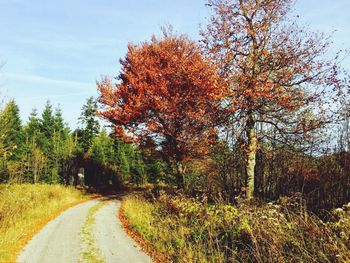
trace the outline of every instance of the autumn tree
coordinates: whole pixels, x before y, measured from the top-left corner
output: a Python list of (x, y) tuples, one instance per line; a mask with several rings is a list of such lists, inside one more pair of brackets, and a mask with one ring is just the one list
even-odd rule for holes
[(292, 21), (288, 20), (287, 16), (292, 4), (293, 0), (209, 0), (208, 5), (213, 9), (213, 14), (206, 29), (201, 31), (203, 47), (211, 58), (220, 65), (219, 73), (230, 89), (230, 94), (224, 102), (231, 120), (243, 127), (247, 153), (246, 162), (247, 187), (246, 192), (247, 198), (252, 198), (254, 193), (254, 178), (256, 162), (256, 153), (259, 146), (258, 137), (256, 133), (258, 125), (266, 130), (273, 130), (273, 134), (265, 132), (261, 135), (266, 139), (273, 139), (286, 143), (293, 137), (300, 137), (326, 122), (324, 112), (322, 108), (326, 108), (333, 101), (320, 100), (330, 94), (331, 88), (339, 88), (340, 82), (338, 78), (339, 69), (335, 60), (325, 60), (324, 56), (330, 45), (329, 38), (321, 34), (309, 32)]
[(182, 35), (178, 36), (164, 31), (164, 36), (160, 39), (154, 36), (150, 42), (145, 42), (138, 45), (129, 44), (126, 57), (120, 61), (122, 67), (118, 83), (114, 83), (107, 77), (97, 84), (100, 92), (99, 102), (103, 105), (101, 115), (115, 126), (116, 131), (121, 135), (131, 137), (139, 140), (152, 137), (157, 144), (162, 146), (164, 156), (174, 168), (178, 188), (184, 188), (184, 160), (189, 157), (195, 145), (205, 140), (209, 133), (222, 90), (218, 88), (216, 70), (208, 60), (204, 59), (199, 48), (195, 42)]

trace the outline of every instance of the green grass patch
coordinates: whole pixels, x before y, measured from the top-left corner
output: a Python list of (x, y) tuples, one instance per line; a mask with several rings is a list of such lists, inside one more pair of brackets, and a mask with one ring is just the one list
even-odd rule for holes
[(30, 185), (24, 184), (22, 185), (0, 185), (0, 262), (14, 262), (18, 253), (32, 236), (49, 220), (56, 214), (72, 205), (89, 198), (89, 197), (80, 191), (74, 188), (57, 185)]

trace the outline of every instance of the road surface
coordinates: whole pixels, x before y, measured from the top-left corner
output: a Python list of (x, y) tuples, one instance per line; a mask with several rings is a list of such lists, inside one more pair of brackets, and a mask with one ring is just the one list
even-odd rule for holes
[(17, 259), (18, 263), (65, 263), (88, 262), (135, 263), (152, 262), (150, 258), (142, 252), (136, 243), (128, 236), (125, 233), (117, 215), (120, 205), (120, 201), (115, 199), (104, 200), (100, 199), (96, 199), (81, 204), (69, 209), (47, 224), (26, 246)]

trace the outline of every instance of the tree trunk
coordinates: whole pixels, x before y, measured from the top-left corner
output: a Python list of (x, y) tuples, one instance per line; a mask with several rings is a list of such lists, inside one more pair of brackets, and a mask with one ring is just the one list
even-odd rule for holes
[(176, 181), (176, 185), (178, 189), (183, 189), (185, 188), (184, 177), (184, 172), (185, 172), (182, 164), (183, 158), (182, 153), (179, 149), (177, 140), (175, 135), (173, 136), (167, 136), (166, 141), (167, 139), (167, 143), (169, 146), (169, 160), (172, 166), (172, 170), (174, 173)]
[(184, 184), (184, 170), (181, 163), (179, 162), (177, 162), (176, 165), (176, 178), (177, 188), (180, 189), (184, 189), (185, 185)]
[(256, 158), (257, 144), (257, 140), (255, 132), (255, 122), (254, 117), (251, 113), (250, 115), (249, 113), (248, 118), (246, 130), (248, 139), (247, 165), (246, 163), (247, 182), (246, 193), (246, 195), (247, 199), (251, 199), (254, 198), (255, 173)]

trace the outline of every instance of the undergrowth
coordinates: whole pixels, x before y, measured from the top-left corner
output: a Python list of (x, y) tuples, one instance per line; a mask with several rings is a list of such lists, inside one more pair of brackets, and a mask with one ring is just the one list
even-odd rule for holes
[(325, 222), (314, 216), (298, 209), (296, 204), (291, 200), (284, 199), (278, 204), (269, 203), (260, 206), (243, 203), (238, 206), (224, 205), (210, 205), (204, 202), (180, 196), (170, 196), (163, 193), (157, 200), (148, 200), (140, 195), (127, 196), (123, 202), (123, 209), (131, 228), (143, 238), (153, 249), (166, 256), (169, 262), (350, 262), (350, 204), (333, 211), (332, 220)]
[(88, 196), (83, 194), (82, 192), (70, 187), (66, 187), (58, 185), (0, 185), (0, 262), (13, 262), (17, 254), (22, 248), (31, 236), (43, 226), (50, 217), (69, 206), (88, 198)]

